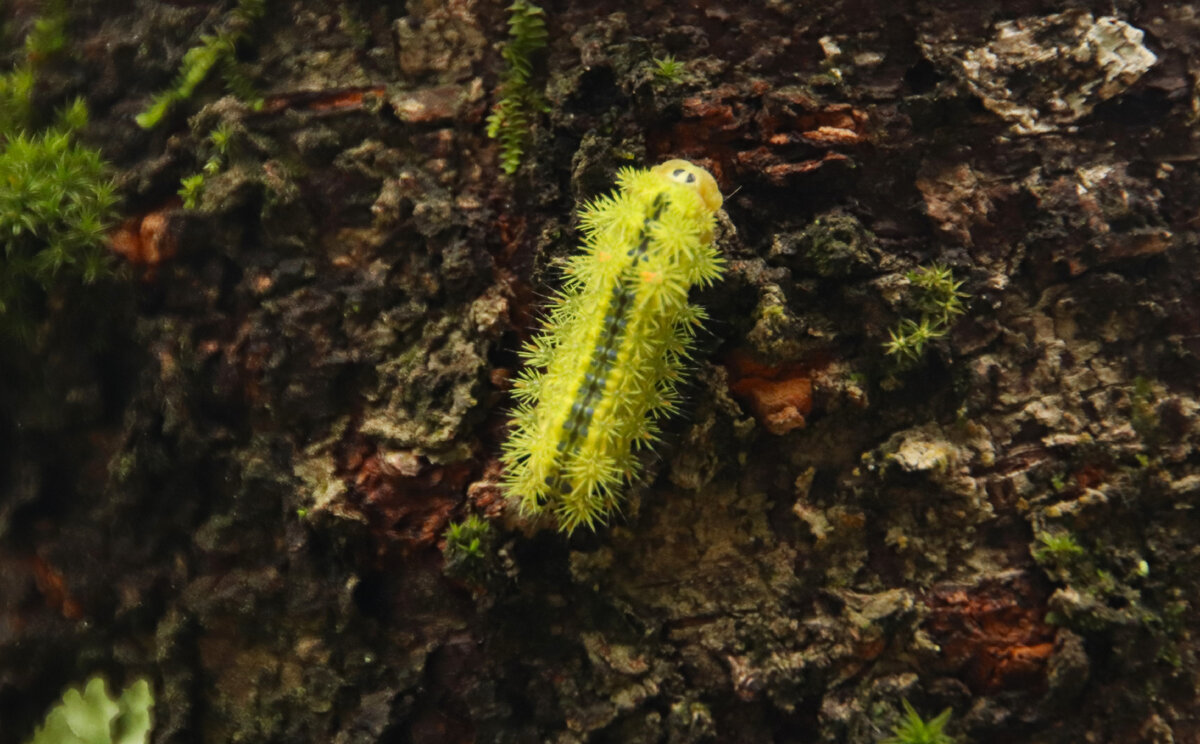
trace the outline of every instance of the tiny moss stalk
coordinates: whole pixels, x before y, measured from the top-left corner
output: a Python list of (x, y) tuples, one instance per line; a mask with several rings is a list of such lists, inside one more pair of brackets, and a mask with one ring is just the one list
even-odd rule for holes
[(661, 82), (666, 83), (678, 83), (683, 73), (683, 64), (676, 59), (673, 55), (666, 55), (665, 57), (653, 59), (655, 78)]
[(546, 112), (548, 107), (541, 94), (531, 88), (529, 82), (532, 72), (532, 55), (546, 46), (547, 38), (543, 9), (525, 0), (516, 0), (508, 9), (509, 40), (502, 51), (506, 66), (499, 91), (499, 98), (487, 120), (487, 135), (501, 142), (501, 166), (505, 173), (511, 175), (517, 170), (528, 141), (532, 112)]
[(905, 713), (904, 719), (892, 729), (892, 736), (884, 740), (882, 744), (952, 744), (954, 740), (948, 735), (944, 733), (944, 728), (948, 724), (951, 714), (951, 709), (947, 708), (934, 718), (928, 721), (924, 720), (907, 700), (902, 700)]
[(226, 19), (221, 30), (216, 33), (200, 35), (199, 43), (184, 54), (180, 70), (173, 84), (153, 97), (148, 108), (134, 119), (144, 129), (154, 128), (161, 122), (175, 105), (191, 98), (197, 88), (207, 79), (214, 68), (220, 68), (228, 90), (253, 108), (261, 108), (262, 102), (254, 87), (241, 70), (236, 57), (237, 45), (246, 39), (252, 26), (265, 13), (265, 0), (239, 0), (237, 6)]
[(908, 272), (906, 277), (914, 289), (913, 307), (919, 312), (919, 319), (905, 318), (894, 328), (889, 331), (889, 340), (883, 344), (886, 354), (893, 359), (899, 368), (911, 367), (921, 360), (929, 343), (947, 334), (954, 319), (965, 312), (964, 302), (970, 295), (959, 290), (963, 282), (955, 280), (952, 271), (944, 265), (934, 264)]

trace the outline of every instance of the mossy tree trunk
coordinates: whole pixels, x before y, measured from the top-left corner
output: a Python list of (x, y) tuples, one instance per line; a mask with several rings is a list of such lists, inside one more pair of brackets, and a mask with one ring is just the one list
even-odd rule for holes
[[(484, 122), (503, 74), (504, 6), (486, 1), (267, 2), (265, 15), (237, 45), (236, 70), (256, 87), (263, 106), (225, 94), (219, 69), (150, 131), (133, 123), (205, 33), (219, 33), (232, 3), (71, 2), (65, 53), (39, 66), (38, 106), (83, 94), (93, 112), (86, 138), (113, 162), (127, 220), (112, 235), (122, 273), (97, 285), (52, 287), (31, 336), (0, 351), (0, 732), (23, 739), (63, 687), (102, 672), (118, 683), (146, 674), (153, 681), (157, 742), (876, 742), (890, 735), (907, 699), (927, 719), (951, 707), (950, 733), (972, 742), (1180, 742), (1200, 739), (1196, 639), (1200, 626), (1200, 491), (1197, 113), (1200, 109), (1200, 18), (1189, 3), (790, 2), (546, 3), (547, 48), (534, 56), (530, 84), (543, 95), (518, 172), (507, 178)], [(673, 157), (708, 166), (727, 195), (718, 239), (729, 265), (724, 281), (697, 298), (710, 311), (683, 406), (613, 524), (569, 539), (505, 511), (497, 461), (519, 349), (576, 241), (576, 205), (608, 189), (616, 169)], [(440, 544), (448, 526), (474, 513), (493, 526), (470, 570), (447, 572)], [(960, 280), (963, 310), (935, 323), (921, 268)], [(230, 141), (186, 209), (175, 192), (213, 156), (216, 130)], [(12, 61), (38, 8), (4, 6)]]

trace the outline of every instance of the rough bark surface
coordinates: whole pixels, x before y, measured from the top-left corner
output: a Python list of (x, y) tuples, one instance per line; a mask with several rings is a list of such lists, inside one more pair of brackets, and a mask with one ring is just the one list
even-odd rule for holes
[[(149, 133), (132, 122), (230, 3), (70, 2), (69, 52), (38, 85), (43, 104), (83, 94), (93, 111), (88, 137), (113, 163), (124, 197), (122, 278), (51, 293), (34, 339), (0, 348), (0, 740), (22, 741), (62, 689), (100, 671), (117, 682), (148, 674), (156, 694), (154, 742), (876, 742), (888, 737), (907, 699), (927, 718), (952, 707), (950, 733), (969, 742), (1200, 742), (1200, 515), (1200, 299), (1200, 141), (1200, 14), (1190, 2), (925, 2), (545, 2), (549, 44), (533, 66), (551, 110), (537, 115), (521, 171), (505, 179), (483, 125), (502, 66), (505, 7), (489, 0), (273, 1), (239, 58), (266, 101), (260, 112), (223, 93), (218, 74)], [(619, 520), (571, 540), (506, 513), (496, 484), (516, 353), (574, 244), (576, 204), (608, 189), (617, 167), (685, 157), (711, 168), (727, 196), (719, 241), (731, 268), (700, 300), (711, 314), (685, 404)], [(951, 268), (968, 297), (965, 311), (908, 366), (884, 354), (890, 331), (917, 314), (910, 271), (937, 264)], [(469, 513), (492, 519), (494, 535), (469, 581), (444, 572), (443, 532)], [(181, 177), (200, 169), (207, 133), (221, 123), (234, 132), (234, 149), (193, 210), (174, 198)], [(38, 8), (4, 5), (10, 59)], [(656, 62), (670, 54), (683, 70), (664, 76)]]

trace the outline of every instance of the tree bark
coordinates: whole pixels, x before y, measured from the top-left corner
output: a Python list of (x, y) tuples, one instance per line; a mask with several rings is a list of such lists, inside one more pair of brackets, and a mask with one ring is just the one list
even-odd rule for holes
[[(238, 67), (264, 98), (260, 110), (225, 92), (219, 71), (148, 132), (133, 121), (232, 5), (130, 1), (71, 4), (65, 55), (42, 66), (36, 102), (48, 109), (78, 93), (92, 109), (87, 139), (110, 159), (125, 201), (112, 239), (123, 273), (96, 285), (51, 290), (33, 339), (0, 349), (0, 738), (23, 741), (61, 690), (99, 672), (117, 683), (148, 675), (156, 696), (154, 742), (878, 742), (893, 734), (907, 700), (927, 720), (950, 707), (948, 733), (966, 742), (1200, 742), (1196, 639), (1200, 626), (1200, 491), (1197, 113), (1200, 109), (1200, 17), (1189, 2), (906, 2), (558, 2), (544, 5), (549, 45), (533, 58), (532, 85), (544, 95), (518, 172), (505, 177), (484, 123), (504, 67), (505, 9), (498, 1), (286, 2), (274, 0), (238, 52)], [(505, 507), (498, 462), (519, 355), (577, 242), (577, 207), (610, 189), (617, 169), (676, 157), (708, 167), (727, 197), (717, 238), (728, 263), (724, 281), (695, 297), (709, 312), (681, 407), (611, 524), (568, 538)], [(491, 531), (468, 572), (444, 559), (446, 529), (470, 515), (486, 517)], [(220, 126), (232, 141), (193, 209), (176, 197), (181, 178), (201, 171)], [(951, 272), (964, 310), (942, 317), (921, 283), (937, 270)], [(38, 8), (6, 7), (12, 60)], [(929, 338), (906, 358), (893, 344), (923, 323)]]

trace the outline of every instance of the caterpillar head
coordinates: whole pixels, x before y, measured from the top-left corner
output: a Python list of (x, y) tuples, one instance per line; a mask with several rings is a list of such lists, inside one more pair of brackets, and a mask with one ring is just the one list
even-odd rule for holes
[(694, 189), (709, 210), (715, 212), (722, 206), (723, 199), (715, 179), (707, 170), (682, 159), (671, 159), (651, 169), (653, 173), (660, 174), (673, 181)]

